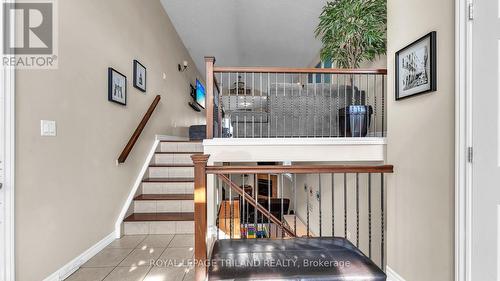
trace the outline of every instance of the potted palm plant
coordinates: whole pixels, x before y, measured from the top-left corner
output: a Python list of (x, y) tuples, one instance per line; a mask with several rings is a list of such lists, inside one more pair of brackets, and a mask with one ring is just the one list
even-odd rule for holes
[[(386, 29), (387, 23), (386, 0), (335, 0), (326, 3), (319, 18), (319, 23), (315, 32), (316, 37), (321, 37), (322, 47), (320, 52), (320, 56), (323, 61), (331, 60), (337, 68), (358, 68), (362, 62), (374, 61), (379, 56), (386, 53)], [(371, 106), (361, 105), (351, 105), (339, 110), (339, 125), (343, 136), (366, 136), (372, 110)], [(353, 77), (351, 76), (350, 81), (352, 92), (354, 92)], [(350, 121), (347, 123), (344, 118)], [(368, 121), (363, 124), (363, 120)]]

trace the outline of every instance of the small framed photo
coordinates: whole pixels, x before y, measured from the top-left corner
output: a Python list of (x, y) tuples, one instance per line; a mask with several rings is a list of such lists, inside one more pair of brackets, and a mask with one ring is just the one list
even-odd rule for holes
[(108, 100), (122, 105), (126, 105), (127, 97), (127, 80), (126, 76), (112, 68), (108, 68)]
[(396, 69), (395, 78), (395, 98), (398, 100), (425, 93), (436, 91), (437, 87), (437, 76), (436, 69), (437, 65), (436, 56), (436, 32), (434, 31), (419, 39), (397, 52), (395, 56)]
[(143, 92), (146, 92), (146, 69), (139, 61), (135, 60), (134, 59), (133, 66), (133, 70), (134, 74), (133, 79), (133, 86)]

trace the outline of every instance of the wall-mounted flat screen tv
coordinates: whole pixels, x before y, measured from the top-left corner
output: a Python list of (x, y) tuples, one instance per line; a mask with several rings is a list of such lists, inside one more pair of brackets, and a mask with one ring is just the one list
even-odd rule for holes
[(197, 79), (196, 82), (196, 102), (200, 107), (205, 108), (206, 103), (205, 98), (206, 100), (206, 96), (205, 89), (202, 83)]

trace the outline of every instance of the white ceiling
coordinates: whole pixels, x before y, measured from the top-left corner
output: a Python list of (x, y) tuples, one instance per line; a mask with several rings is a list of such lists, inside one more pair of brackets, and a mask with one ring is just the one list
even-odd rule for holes
[(318, 22), (318, 16), (327, 0), (161, 0), (162, 4), (186, 47), (194, 60), (200, 72), (204, 74), (204, 56), (215, 56), (217, 66), (274, 66), (303, 67), (308, 66), (319, 53), (321, 44), (313, 35)]

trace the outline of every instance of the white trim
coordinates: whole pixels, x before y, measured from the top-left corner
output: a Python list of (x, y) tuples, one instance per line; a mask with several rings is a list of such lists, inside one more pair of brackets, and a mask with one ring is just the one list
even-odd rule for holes
[(158, 146), (161, 141), (174, 140), (183, 141), (188, 139), (184, 137), (161, 135), (156, 135), (155, 140), (145, 161), (133, 185), (129, 194), (115, 223), (115, 230), (116, 238), (121, 237), (121, 226), (124, 219), (126, 215), (138, 189), (142, 182), (144, 175), (149, 167), (150, 163), (156, 152)]
[(467, 151), (469, 146), (472, 146), (471, 98), (472, 74), (471, 62), (472, 56), (471, 40), (472, 22), (468, 20), (468, 13), (469, 3), (473, 0), (455, 0), (455, 94), (455, 209), (455, 281), (471, 281), (471, 210), (472, 168), (470, 163), (467, 162)]
[[(11, 67), (7, 68), (2, 68), (0, 79), (0, 94), (4, 99), (4, 106), (3, 110), (5, 127), (1, 129), (4, 130), (4, 153), (3, 166), (4, 170), (3, 189), (5, 193), (5, 252), (0, 254), (4, 255), (5, 261), (5, 276), (1, 276), (0, 278), (4, 277), (6, 281), (14, 281), (15, 279), (15, 214), (14, 202), (15, 162), (15, 69)], [(3, 30), (3, 3), (10, 2), (14, 0), (2, 0), (0, 11), (0, 30)], [(0, 35), (0, 49), (0, 53), (3, 54), (3, 35)], [(14, 15), (10, 21), (15, 22)]]
[(385, 138), (264, 138), (260, 139), (217, 139), (205, 140), (203, 143), (204, 154), (210, 154), (210, 160), (214, 162), (256, 162), (260, 161), (281, 162), (289, 161), (294, 162), (378, 162), (385, 161), (385, 156), (386, 142)]
[(398, 273), (388, 266), (386, 266), (386, 269), (387, 281), (406, 281), (403, 277), (398, 274)]
[(362, 145), (366, 144), (373, 145), (383, 145), (387, 144), (386, 138), (368, 137), (364, 138), (220, 138), (208, 139), (203, 141), (203, 146), (238, 146), (247, 145), (258, 146), (281, 145), (293, 145), (307, 146), (330, 145)]
[(80, 267), (98, 253), (115, 240), (116, 234), (114, 230), (113, 232), (108, 235), (103, 239), (92, 246), (81, 254), (59, 269), (43, 280), (44, 281), (60, 281), (65, 279), (75, 272)]

